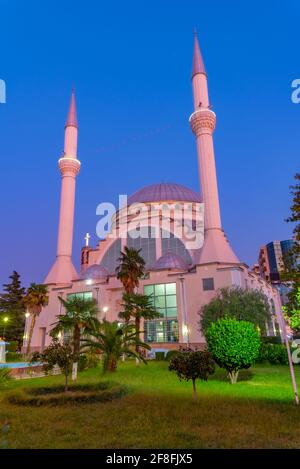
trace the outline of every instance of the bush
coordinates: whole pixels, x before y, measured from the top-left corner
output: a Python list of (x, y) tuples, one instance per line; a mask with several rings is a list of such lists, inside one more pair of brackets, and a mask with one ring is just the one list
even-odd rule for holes
[(165, 359), (165, 352), (160, 351), (156, 351), (158, 352), (155, 352), (155, 359), (159, 361), (161, 361)]
[(165, 360), (168, 361), (169, 361), (174, 357), (180, 353), (178, 350), (170, 350), (166, 353)]
[(260, 345), (260, 338), (259, 333), (254, 324), (246, 321), (241, 321), (234, 319), (225, 318), (217, 321), (210, 326), (207, 332), (206, 337), (208, 348), (216, 362), (221, 368), (225, 368), (228, 372), (230, 380), (232, 384), (236, 383), (239, 370), (249, 368), (258, 357)]
[(35, 388), (26, 388), (13, 393), (8, 394), (5, 398), (6, 401), (14, 405), (39, 407), (42, 406), (53, 406), (71, 404), (101, 402), (107, 402), (124, 396), (127, 392), (127, 388), (124, 386), (119, 386), (104, 382), (99, 384), (73, 385), (69, 386), (69, 392), (64, 392), (65, 386), (59, 386)]
[(196, 379), (199, 379), (207, 381), (209, 375), (214, 373), (215, 369), (215, 364), (211, 354), (207, 351), (189, 351), (185, 352), (179, 352), (174, 356), (172, 358), (169, 365), (169, 370), (176, 372), (179, 379), (188, 381), (192, 379), (193, 385), (194, 399), (196, 399)]
[(9, 368), (3, 367), (4, 368), (0, 368), (0, 388), (5, 387), (8, 382), (11, 379), (10, 370)]
[(257, 360), (257, 362), (262, 362), (266, 361), (270, 363), (271, 364), (288, 364), (288, 357), (286, 348), (283, 344), (261, 343)]
[(261, 341), (266, 344), (282, 344), (282, 341), (280, 336), (263, 336), (262, 338), (261, 336)]
[(6, 355), (6, 361), (9, 362), (16, 362), (20, 361), (20, 354), (19, 354), (15, 352), (7, 352)]
[(15, 352), (17, 351), (19, 346), (18, 347), (18, 342), (16, 341), (12, 341), (6, 346), (6, 350), (9, 352)]
[(83, 371), (88, 368), (87, 363), (88, 361), (86, 355), (80, 355), (78, 362), (78, 370), (79, 372)]

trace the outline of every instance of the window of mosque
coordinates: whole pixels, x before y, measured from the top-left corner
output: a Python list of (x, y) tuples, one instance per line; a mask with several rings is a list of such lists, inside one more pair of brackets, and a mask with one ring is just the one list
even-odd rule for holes
[(173, 233), (168, 232), (164, 230), (162, 230), (162, 236), (161, 240), (162, 246), (162, 255), (164, 255), (168, 253), (169, 252), (179, 255), (187, 264), (193, 264), (191, 256), (189, 252), (185, 247), (183, 243), (179, 238), (175, 237)]
[(146, 266), (150, 266), (154, 264), (156, 260), (156, 243), (154, 227), (141, 227), (139, 235), (141, 236), (133, 238), (134, 237), (130, 236), (130, 231), (127, 240), (127, 247), (132, 248), (142, 251), (140, 253), (144, 260), (145, 260)]
[(109, 248), (105, 254), (104, 255), (100, 263), (104, 267), (110, 272), (108, 273), (114, 274), (116, 269), (118, 265), (118, 258), (120, 257), (121, 247), (121, 239), (117, 239)]
[(214, 278), (203, 278), (202, 281), (203, 286), (203, 290), (206, 291), (214, 290)]
[(147, 342), (161, 343), (165, 342), (178, 342), (179, 338), (177, 315), (176, 283), (169, 283), (165, 284), (144, 285), (144, 294), (149, 295), (155, 307), (161, 315), (159, 319), (145, 321), (144, 326), (145, 331), (144, 336), (144, 340)]
[(144, 328), (145, 329), (144, 338), (145, 342), (152, 343), (162, 343), (179, 342), (179, 329), (177, 320), (169, 320), (165, 319), (163, 320), (153, 320), (145, 321)]
[(87, 292), (83, 292), (71, 293), (67, 295), (67, 299), (70, 300), (75, 298), (86, 299), (92, 299), (93, 296), (92, 291), (85, 291)]

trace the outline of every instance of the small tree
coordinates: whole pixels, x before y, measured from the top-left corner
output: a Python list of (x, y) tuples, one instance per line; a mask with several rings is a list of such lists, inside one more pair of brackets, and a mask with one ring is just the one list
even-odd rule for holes
[(5, 332), (5, 339), (9, 341), (18, 341), (18, 345), (21, 345), (24, 332), (25, 318), (25, 307), (23, 301), (26, 289), (21, 286), (20, 275), (14, 270), (11, 276), (10, 275), (11, 282), (7, 284), (3, 284), (3, 292), (0, 296), (0, 319), (6, 316), (9, 318)]
[(249, 368), (258, 356), (260, 345), (260, 335), (256, 326), (252, 323), (229, 318), (225, 318), (217, 321), (210, 326), (206, 334), (206, 339), (208, 348), (217, 364), (228, 371), (229, 377), (232, 385), (237, 382), (238, 374), (240, 369), (245, 369)]
[(143, 357), (140, 353), (135, 351), (135, 345), (148, 350), (152, 349), (149, 345), (140, 341), (134, 325), (129, 323), (121, 324), (116, 321), (110, 322), (105, 320), (101, 323), (98, 323), (94, 329), (90, 331), (89, 338), (84, 340), (85, 348), (102, 353), (103, 361), (103, 372), (109, 371), (114, 372), (117, 368), (117, 364), (120, 358), (123, 354), (137, 358), (145, 363), (146, 363)]
[(215, 365), (214, 361), (210, 352), (206, 351), (195, 351), (189, 350), (184, 352), (180, 352), (171, 358), (169, 366), (169, 371), (175, 371), (179, 379), (188, 381), (192, 379), (193, 387), (193, 392), (195, 401), (197, 397), (196, 386), (196, 379), (207, 381), (209, 375), (213, 374), (215, 370)]
[(231, 317), (240, 320), (248, 321), (260, 327), (261, 330), (265, 330), (265, 323), (270, 320), (270, 307), (267, 297), (259, 290), (244, 289), (240, 287), (226, 287), (219, 290), (218, 294), (208, 303), (203, 306), (199, 314), (200, 318), (199, 324), (202, 331), (206, 336), (206, 332), (211, 324), (219, 319), (226, 317)]
[(41, 353), (37, 352), (34, 352), (31, 359), (31, 362), (42, 361), (44, 370), (47, 374), (51, 372), (55, 366), (58, 366), (64, 375), (65, 377), (65, 392), (68, 391), (68, 379), (71, 372), (72, 365), (74, 358), (74, 354), (72, 349), (69, 344), (62, 345), (57, 339), (53, 339), (52, 343)]

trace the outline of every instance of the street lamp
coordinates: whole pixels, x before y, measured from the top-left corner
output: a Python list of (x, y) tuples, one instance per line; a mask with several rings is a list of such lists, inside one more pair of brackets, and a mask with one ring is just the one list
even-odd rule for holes
[(6, 315), (3, 319), (3, 324), (4, 322), (3, 329), (3, 339), (5, 336), (5, 329), (6, 325), (9, 320), (9, 317), (7, 316)]

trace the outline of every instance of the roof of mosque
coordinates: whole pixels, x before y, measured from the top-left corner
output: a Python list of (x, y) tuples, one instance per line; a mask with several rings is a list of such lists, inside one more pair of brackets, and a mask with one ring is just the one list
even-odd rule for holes
[(82, 275), (82, 278), (87, 280), (88, 279), (97, 280), (106, 279), (109, 275), (109, 273), (107, 269), (99, 264), (93, 264), (84, 271)]
[(151, 266), (150, 270), (175, 269), (178, 270), (188, 270), (190, 267), (180, 256), (174, 253), (168, 252), (162, 256)]
[(132, 195), (128, 199), (128, 205), (135, 203), (157, 202), (160, 201), (171, 201), (194, 202), (202, 202), (200, 195), (192, 190), (182, 185), (174, 183), (160, 183), (147, 186), (139, 190)]

